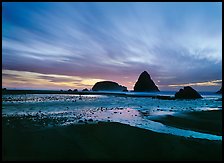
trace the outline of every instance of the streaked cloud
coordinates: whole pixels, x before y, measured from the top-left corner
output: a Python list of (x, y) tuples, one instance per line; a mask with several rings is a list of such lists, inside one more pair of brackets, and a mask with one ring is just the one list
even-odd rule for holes
[(2, 78), (3, 85), (7, 86), (9, 88), (17, 88), (15, 87), (22, 88), (30, 88), (28, 87), (35, 88), (55, 89), (60, 90), (58, 89), (63, 89), (76, 88), (81, 90), (84, 87), (88, 87), (88, 89), (91, 89), (94, 83), (99, 81), (103, 81), (105, 79), (98, 79), (82, 78), (78, 76), (55, 75), (53, 74), (44, 74), (28, 72), (24, 71), (4, 70), (3, 71), (3, 80)]
[(222, 84), (222, 80), (214, 80), (212, 81), (201, 82), (195, 83), (179, 84), (169, 85), (171, 87), (178, 87), (182, 86), (180, 87), (191, 86), (221, 86)]
[[(2, 67), (5, 72), (3, 86), (13, 86), (13, 83), (25, 80), (34, 80), (33, 85), (41, 79), (43, 88), (51, 87), (57, 88), (63, 83), (62, 87), (76, 86), (81, 87), (86, 87), (99, 80), (112, 80), (128, 87), (128, 89), (133, 89), (133, 85), (142, 71), (147, 70), (156, 83), (164, 89), (173, 89), (172, 85), (184, 83), (199, 83), (205, 81), (222, 80), (222, 5), (218, 3), (137, 3), (62, 3), (41, 2), (31, 3), (15, 3), (9, 2), (3, 3), (2, 22)], [(8, 70), (15, 71), (20, 77), (7, 77)], [(31, 73), (30, 76), (24, 73)], [(38, 88), (42, 86), (37, 84)], [(31, 74), (38, 73), (33, 76)]]

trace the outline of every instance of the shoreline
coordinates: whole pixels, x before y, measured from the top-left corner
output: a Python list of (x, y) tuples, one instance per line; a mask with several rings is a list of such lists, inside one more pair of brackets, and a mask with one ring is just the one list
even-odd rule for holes
[[(11, 95), (28, 94), (66, 94), (83, 95), (108, 95), (124, 97), (145, 97), (162, 99), (169, 100), (174, 100), (174, 98), (173, 96), (163, 95), (154, 95), (150, 94), (151, 93), (156, 93), (154, 92), (134, 92), (134, 91), (131, 93), (144, 93), (142, 94), (126, 94), (131, 92), (119, 92), (113, 91), (115, 92), (105, 91), (64, 91), (46, 90), (6, 90), (1, 92), (3, 93), (1, 94), (6, 95)], [(144, 94), (145, 93), (149, 93), (149, 94)]]
[[(78, 96), (85, 95), (104, 95), (108, 96), (127, 97), (132, 97), (147, 98), (151, 98), (165, 100), (196, 100), (194, 99), (179, 99), (174, 97), (176, 96), (172, 95), (161, 95), (160, 92), (162, 91), (156, 92), (145, 92), (123, 91), (124, 92), (116, 91), (118, 92), (114, 91), (76, 91), (52, 90), (2, 90), (2, 94), (5, 95), (17, 95), (36, 94), (63, 94), (80, 95)], [(218, 99), (219, 100), (223, 99), (222, 98), (222, 97)], [(218, 95), (218, 94), (214, 92), (214, 94)], [(156, 94), (157, 93), (159, 94)]]
[(222, 141), (214, 141), (191, 138), (188, 138), (155, 132), (115, 122), (100, 122), (96, 124), (86, 124), (74, 125), (59, 127), (46, 128), (38, 130), (29, 130), (18, 128), (12, 128), (3, 126), (3, 160), (107, 160), (184, 160), (222, 160)]

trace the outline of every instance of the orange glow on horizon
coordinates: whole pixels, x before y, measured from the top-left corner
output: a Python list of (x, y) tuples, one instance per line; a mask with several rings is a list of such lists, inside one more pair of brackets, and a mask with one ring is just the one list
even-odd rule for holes
[[(24, 71), (2, 70), (2, 87), (10, 88), (33, 89), (52, 89), (56, 90), (65, 89), (77, 89), (81, 90), (85, 88), (89, 89), (90, 90), (96, 82), (103, 81), (107, 80), (106, 79), (88, 78), (77, 76), (57, 75), (53, 74), (45, 74), (29, 72)], [(217, 80), (202, 82), (195, 83), (181, 84), (173, 84), (169, 85), (157, 84), (161, 81), (159, 79), (156, 84), (159, 88), (161, 91), (161, 87), (163, 89), (179, 87), (188, 86), (220, 86), (222, 81), (223, 80)], [(114, 78), (111, 81), (117, 82), (120, 85), (127, 87), (128, 90), (133, 90), (134, 84), (135, 86), (136, 79), (127, 79), (127, 78), (123, 80), (119, 78)]]
[(55, 89), (82, 89), (84, 88), (91, 89), (94, 84), (99, 81), (103, 81), (105, 79), (94, 79), (84, 78), (77, 76), (56, 75), (52, 74), (45, 74), (22, 71), (4, 70), (3, 69), (2, 73), (10, 76), (3, 77), (5, 76), (3, 75), (2, 82), (3, 87), (12, 88), (34, 88)]

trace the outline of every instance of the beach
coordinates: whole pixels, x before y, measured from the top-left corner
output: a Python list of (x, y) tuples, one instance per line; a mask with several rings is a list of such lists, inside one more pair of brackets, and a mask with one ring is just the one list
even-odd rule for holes
[(167, 115), (158, 117), (155, 117), (149, 118), (154, 121), (163, 123), (163, 124), (167, 125), (184, 129), (187, 129), (201, 132), (213, 134), (222, 136), (222, 110), (210, 110), (206, 111), (202, 111), (188, 112), (184, 112), (171, 115)]
[(182, 137), (171, 135), (158, 133), (118, 123), (98, 122), (100, 123), (74, 125), (63, 127), (58, 127), (35, 130), (29, 130), (18, 128), (3, 128), (3, 160), (222, 160), (222, 141), (214, 141)]
[(3, 160), (37, 160), (46, 161), (67, 160), (108, 161), (112, 160), (117, 161), (148, 160), (146, 161), (173, 160), (222, 160), (222, 129), (221, 125), (222, 121), (222, 101), (215, 100), (221, 96), (207, 96), (203, 99), (195, 100), (168, 100), (140, 97), (128, 97), (97, 95), (85, 95), (37, 94), (33, 94), (25, 95), (3, 95), (2, 118), (2, 152)]

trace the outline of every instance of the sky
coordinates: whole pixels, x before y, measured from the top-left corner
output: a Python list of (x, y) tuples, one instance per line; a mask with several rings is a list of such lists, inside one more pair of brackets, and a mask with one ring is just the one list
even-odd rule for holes
[(107, 80), (116, 82), (132, 90), (141, 72), (146, 71), (149, 73), (152, 79), (161, 91), (176, 91), (185, 86), (190, 86), (199, 91), (215, 91), (219, 90), (222, 84), (222, 2), (212, 2), (119, 2), (4, 2), (2, 5), (2, 87), (17, 89), (52, 89), (56, 90), (65, 89), (77, 89), (81, 90), (85, 88), (91, 89), (96, 82)]

